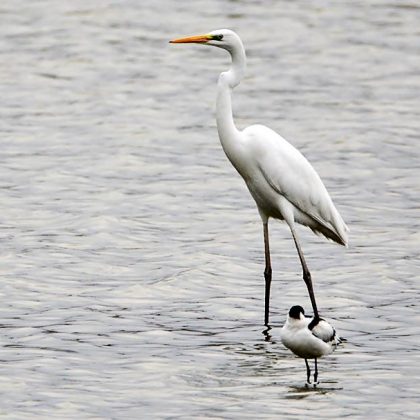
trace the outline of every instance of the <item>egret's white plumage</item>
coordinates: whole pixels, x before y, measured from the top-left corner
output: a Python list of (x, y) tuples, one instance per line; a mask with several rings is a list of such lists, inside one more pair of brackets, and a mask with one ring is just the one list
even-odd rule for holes
[(310, 384), (310, 371), (307, 359), (315, 359), (315, 368), (314, 381), (317, 382), (318, 373), (317, 364), (317, 358), (327, 355), (333, 352), (343, 339), (338, 337), (334, 328), (326, 321), (319, 318), (317, 319), (305, 316), (303, 308), (297, 305), (292, 307), (289, 312), (286, 322), (281, 331), (281, 340), (284, 346), (291, 350), (295, 354), (300, 357), (305, 359), (307, 370), (307, 380)]
[(242, 132), (242, 141), (248, 154), (247, 165), (238, 165), (238, 170), (245, 180), (250, 191), (260, 210), (265, 218), (271, 217), (286, 221), (290, 226), (295, 222), (309, 227), (314, 231), (323, 235), (343, 245), (347, 245), (347, 228), (335, 207), (325, 187), (317, 173), (305, 157), (295, 148), (278, 134), (269, 128), (261, 125), (252, 125)]
[(253, 125), (241, 131), (234, 124), (232, 112), (232, 89), (239, 84), (245, 72), (246, 64), (245, 51), (241, 40), (235, 32), (227, 29), (220, 29), (207, 34), (177, 39), (171, 43), (196, 43), (219, 47), (228, 51), (232, 58), (232, 65), (229, 70), (220, 74), (218, 81), (216, 116), (218, 132), (222, 146), (229, 160), (243, 178), (257, 205), (264, 226), (265, 260), (265, 269), (264, 273), (266, 285), (265, 304), (265, 324), (268, 325), (270, 288), (272, 275), (268, 231), (268, 221), (270, 217), (285, 221), (290, 228), (302, 266), (304, 280), (307, 286), (315, 317), (319, 317), (310, 273), (300, 246), (295, 228), (295, 223), (302, 224), (340, 244), (347, 245), (347, 227), (339, 214), (318, 174), (304, 156), (293, 146), (271, 129), (261, 125)]

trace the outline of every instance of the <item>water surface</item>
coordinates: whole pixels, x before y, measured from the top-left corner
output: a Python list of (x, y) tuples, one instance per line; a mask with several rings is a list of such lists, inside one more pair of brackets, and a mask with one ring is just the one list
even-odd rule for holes
[[(5, 419), (156, 418), (268, 419), (283, 418), (418, 418), (420, 362), (419, 349), (419, 135), (420, 129), (419, 8), (416, 2), (389, 0), (343, 2), (277, 1), (200, 1), (185, 3), (160, 0), (147, 5), (136, 1), (4, 1), (0, 4), (1, 87), (0, 220), (1, 283), (0, 416)], [(278, 334), (291, 304), (309, 305), (299, 263), (288, 229), (276, 221), (270, 224), (274, 272), (270, 337), (263, 336), (263, 250), (261, 221), (245, 186), (223, 154), (215, 128), (214, 109), (217, 74), (230, 64), (225, 51), (195, 46), (168, 45), (169, 38), (229, 27), (240, 33), (248, 52), (248, 74), (234, 94), (236, 121), (240, 128), (259, 121), (275, 129), (302, 151), (317, 169), (351, 230), (348, 250), (299, 229), (322, 312), (349, 342), (319, 364), (321, 385), (316, 389), (305, 389), (305, 365), (282, 346)]]

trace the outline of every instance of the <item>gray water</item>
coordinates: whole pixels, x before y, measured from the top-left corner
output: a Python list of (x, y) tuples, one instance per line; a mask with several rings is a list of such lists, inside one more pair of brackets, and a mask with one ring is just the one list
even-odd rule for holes
[[(186, 2), (3, 0), (0, 5), (0, 123), (1, 137), (0, 166), (0, 329), (0, 417), (6, 419), (176, 419), (255, 419), (420, 418), (419, 262), (420, 4), (415, 1), (382, 0), (337, 2), (319, 1), (204, 1)], [(225, 51), (193, 45), (169, 45), (170, 38), (229, 27), (240, 33), (248, 52), (248, 74), (234, 94), (236, 122), (240, 128), (258, 122), (274, 128), (303, 152), (317, 169), (351, 231), (348, 250), (298, 228), (322, 313), (348, 341), (332, 355), (320, 360), (320, 384), (316, 389), (305, 388), (305, 365), (281, 345), (278, 334), (291, 304), (310, 306), (290, 232), (282, 223), (271, 222), (273, 276), (270, 337), (263, 336), (263, 251), (262, 228), (256, 208), (245, 186), (223, 154), (215, 128), (214, 107), (217, 75), (230, 64)]]

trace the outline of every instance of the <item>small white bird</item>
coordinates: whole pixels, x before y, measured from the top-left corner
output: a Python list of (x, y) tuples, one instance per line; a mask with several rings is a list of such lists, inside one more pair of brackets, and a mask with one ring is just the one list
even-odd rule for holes
[(302, 306), (292, 306), (289, 312), (286, 322), (281, 331), (281, 340), (284, 346), (291, 350), (295, 354), (300, 357), (305, 359), (307, 374), (307, 383), (310, 384), (310, 368), (307, 359), (315, 359), (314, 385), (318, 384), (318, 375), (317, 358), (327, 355), (333, 352), (340, 343), (345, 340), (337, 336), (335, 329), (329, 323), (322, 319), (316, 318), (306, 317)]
[[(178, 44), (193, 43), (221, 48), (229, 52), (232, 59), (232, 64), (229, 70), (221, 73), (218, 80), (216, 114), (217, 127), (222, 146), (227, 157), (242, 177), (256, 203), (263, 225), (265, 257), (265, 309), (264, 322), (268, 327), (269, 319), (269, 305), (272, 276), (268, 224), (269, 218), (284, 220), (289, 226), (303, 270), (303, 278), (308, 290), (315, 318), (319, 318), (311, 276), (300, 244), (295, 226), (296, 223), (303, 225), (341, 245), (348, 245), (348, 229), (336, 208), (319, 175), (305, 157), (293, 146), (270, 128), (258, 124), (239, 130), (234, 123), (232, 108), (232, 91), (240, 82), (245, 74), (246, 62), (245, 50), (241, 40), (235, 32), (227, 29), (219, 29), (206, 34), (175, 39), (169, 42)], [(262, 98), (269, 104), (269, 98)]]

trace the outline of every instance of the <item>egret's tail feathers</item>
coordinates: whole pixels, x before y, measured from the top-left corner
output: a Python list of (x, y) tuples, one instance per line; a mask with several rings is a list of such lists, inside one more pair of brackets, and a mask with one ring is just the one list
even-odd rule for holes
[(331, 221), (330, 222), (331, 226), (339, 240), (338, 242), (336, 239), (336, 242), (346, 247), (348, 247), (348, 235), (349, 229), (336, 209), (334, 208), (333, 216)]
[(348, 237), (347, 233), (348, 229), (346, 225), (347, 230), (343, 232), (338, 232), (330, 227), (327, 226), (323, 224), (319, 224), (319, 225), (315, 227), (311, 226), (310, 227), (314, 233), (324, 236), (328, 239), (329, 239), (337, 243), (346, 247), (348, 246)]
[(305, 213), (308, 219), (303, 219), (298, 222), (306, 225), (311, 228), (314, 233), (325, 236), (327, 238), (339, 244), (348, 247), (348, 233), (349, 229), (332, 203), (331, 204), (331, 209), (323, 214), (317, 214)]

